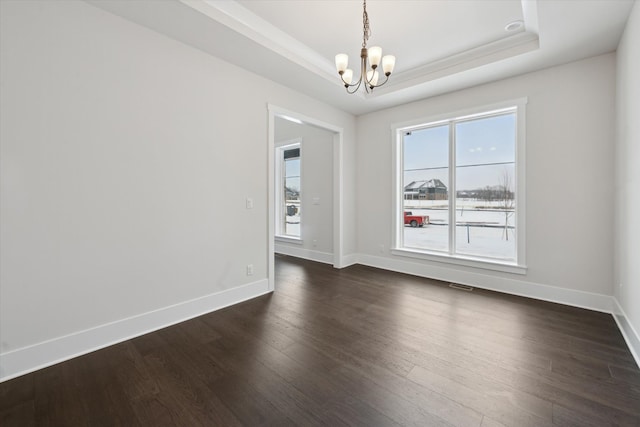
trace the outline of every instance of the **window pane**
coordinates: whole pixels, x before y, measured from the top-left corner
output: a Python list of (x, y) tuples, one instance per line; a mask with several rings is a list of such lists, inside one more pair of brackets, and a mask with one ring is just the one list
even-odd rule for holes
[(456, 252), (460, 254), (516, 260), (515, 228), (515, 113), (498, 116), (456, 123)]
[(299, 157), (299, 149), (285, 151), (285, 176), (284, 180), (285, 204), (285, 220), (284, 235), (300, 237), (300, 222), (301, 214), (300, 191), (300, 158), (287, 158), (287, 153), (295, 152)]
[[(300, 157), (294, 158), (287, 158), (285, 161), (285, 177), (289, 177), (300, 176)], [(286, 150), (285, 154), (291, 150)]]
[(515, 112), (502, 115), (462, 122), (456, 124), (456, 166), (506, 162), (511, 163), (515, 161), (515, 149), (516, 119)]
[[(448, 125), (414, 131), (404, 136), (403, 143), (404, 162), (403, 183), (404, 192), (403, 209), (405, 218), (403, 232), (404, 246), (410, 248), (444, 251), (448, 251), (449, 173), (449, 146)], [(428, 216), (428, 221), (420, 217)]]

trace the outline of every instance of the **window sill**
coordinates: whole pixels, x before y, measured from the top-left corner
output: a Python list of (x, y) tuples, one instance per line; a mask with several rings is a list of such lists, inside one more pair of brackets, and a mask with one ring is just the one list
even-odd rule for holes
[(391, 253), (394, 255), (451, 264), (462, 266), (471, 267), (503, 272), (523, 275), (527, 273), (527, 268), (526, 266), (508, 262), (502, 262), (498, 260), (494, 260), (456, 255), (454, 256), (431, 252), (427, 252), (402, 248), (391, 249)]
[(303, 244), (303, 240), (299, 238), (295, 237), (287, 236), (275, 236), (275, 241), (277, 242), (294, 244), (301, 245)]

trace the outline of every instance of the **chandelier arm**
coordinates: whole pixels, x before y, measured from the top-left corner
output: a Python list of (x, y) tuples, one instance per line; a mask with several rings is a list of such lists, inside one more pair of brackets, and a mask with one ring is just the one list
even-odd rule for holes
[[(347, 83), (344, 79), (342, 74), (341, 73), (340, 77), (344, 85), (347, 89), (348, 92), (348, 88), (351, 87), (358, 86), (358, 89), (362, 82), (362, 75), (360, 78), (356, 83)], [(352, 93), (351, 91), (350, 93)], [(357, 91), (357, 88), (356, 89)]]
[[(386, 81), (379, 85), (373, 85), (372, 82), (375, 72), (375, 68), (372, 67), (371, 80), (369, 80), (367, 76), (368, 74), (366, 67), (366, 58), (362, 58), (362, 64), (361, 77), (364, 81), (365, 82), (365, 86), (364, 86), (367, 93), (372, 93), (374, 88), (375, 88), (385, 83), (386, 83)], [(388, 80), (388, 75), (387, 78)]]
[(346, 88), (346, 90), (348, 94), (352, 94), (356, 93), (359, 89), (362, 83), (362, 79), (359, 79), (357, 83), (355, 84), (350, 85), (350, 87), (353, 87), (353, 90), (349, 90), (349, 87)]
[(388, 82), (389, 78), (390, 77), (385, 75), (386, 78), (385, 79), (382, 83), (377, 84), (372, 87), (375, 88), (382, 86), (386, 83)]

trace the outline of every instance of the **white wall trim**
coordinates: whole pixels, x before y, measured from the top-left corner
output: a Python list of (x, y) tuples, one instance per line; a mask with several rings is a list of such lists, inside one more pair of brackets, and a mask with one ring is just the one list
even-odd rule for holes
[[(290, 140), (274, 142), (274, 151), (268, 155), (274, 155), (274, 186), (276, 185), (281, 189), (284, 188), (285, 182), (284, 151), (290, 148), (297, 147), (299, 151), (299, 158), (301, 159), (303, 155), (303, 139), (298, 137)], [(275, 191), (274, 187), (275, 207), (274, 211), (275, 217), (275, 238), (292, 241), (297, 241), (298, 244), (302, 244), (302, 236), (290, 236), (285, 234), (286, 230), (285, 219), (287, 215), (285, 208), (285, 196), (282, 191)], [(304, 194), (303, 189), (304, 181), (300, 177), (299, 188), (299, 194)]]
[(195, 317), (269, 293), (268, 281), (266, 278), (258, 281), (166, 307), (85, 330), (0, 354), (0, 382), (8, 380), (91, 352)]
[(285, 244), (281, 244), (280, 242), (276, 241), (275, 248), (275, 253), (277, 253), (292, 256), (309, 260), (327, 264), (333, 264), (333, 254), (331, 253), (316, 251), (304, 248), (297, 246), (293, 246)]
[(275, 242), (291, 244), (296, 245), (303, 245), (304, 241), (302, 239), (288, 236), (284, 236), (276, 235), (274, 239), (276, 241)]
[[(528, 101), (527, 96), (498, 102), (470, 107), (465, 109), (418, 118), (400, 123), (392, 123), (390, 128), (393, 147), (391, 159), (392, 181), (392, 191), (391, 218), (394, 225), (392, 236), (392, 254), (428, 258), (440, 257), (439, 261), (518, 274), (526, 274), (526, 187), (525, 183), (526, 173), (526, 108)], [(404, 224), (401, 213), (406, 210), (403, 189), (405, 185), (403, 175), (404, 139), (407, 132), (431, 128), (436, 125), (448, 127), (449, 162), (455, 163), (449, 165), (449, 187), (456, 188), (455, 156), (456, 150), (455, 124), (463, 120), (488, 118), (503, 114), (515, 114), (516, 120), (515, 151), (515, 194), (517, 207), (515, 217), (516, 258), (514, 262), (501, 262), (496, 259), (464, 256), (456, 251), (456, 227), (448, 227), (449, 235), (449, 249), (438, 255), (427, 250), (413, 250), (404, 246)], [(456, 198), (450, 199), (449, 224), (455, 224)]]
[(475, 258), (471, 256), (442, 254), (420, 250), (415, 250), (408, 248), (402, 248), (400, 249), (391, 249), (391, 254), (411, 258), (419, 259), (457, 265), (495, 271), (499, 271), (514, 274), (525, 275), (528, 267), (511, 263), (502, 262), (498, 258), (495, 261), (488, 258)]
[(342, 256), (344, 248), (344, 207), (344, 167), (343, 162), (344, 140), (344, 131), (341, 127), (268, 103), (267, 107), (268, 115), (268, 174), (267, 178), (268, 192), (268, 241), (267, 246), (269, 287), (273, 291), (275, 284), (275, 265), (274, 261), (275, 247), (275, 197), (274, 193), (275, 169), (273, 152), (275, 145), (275, 117), (282, 117), (297, 120), (303, 123), (321, 128), (333, 133), (333, 255), (332, 264), (337, 268), (341, 268)]
[(546, 285), (476, 272), (448, 267), (375, 256), (364, 254), (360, 254), (358, 263), (377, 268), (450, 282), (526, 297), (609, 313), (613, 313), (614, 305), (614, 300), (611, 296)]
[(626, 314), (616, 298), (613, 296), (614, 306), (613, 316), (639, 368), (640, 368), (640, 334), (635, 329), (629, 320)]

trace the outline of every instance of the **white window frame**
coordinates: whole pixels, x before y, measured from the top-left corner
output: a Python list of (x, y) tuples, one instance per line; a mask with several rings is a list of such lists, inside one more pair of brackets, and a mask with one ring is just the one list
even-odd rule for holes
[[(393, 232), (391, 253), (394, 255), (458, 265), (519, 274), (526, 274), (526, 226), (525, 215), (526, 211), (525, 178), (525, 140), (526, 132), (525, 123), (527, 98), (520, 98), (493, 104), (479, 106), (455, 112), (437, 115), (401, 123), (392, 124), (393, 152), (392, 160), (393, 182), (393, 199), (392, 208)], [(403, 135), (408, 132), (476, 117), (480, 118), (507, 111), (515, 108), (516, 120), (516, 133), (515, 162), (516, 214), (515, 219), (516, 257), (515, 261), (464, 255), (454, 253), (455, 247), (450, 247), (448, 253), (424, 249), (404, 248), (403, 243), (404, 220), (402, 216), (404, 199), (403, 176)], [(450, 136), (449, 148), (450, 152), (449, 161), (450, 177), (454, 178), (455, 158), (451, 153), (455, 148)], [(455, 214), (456, 196), (449, 198), (449, 210)], [(453, 240), (454, 227), (449, 226), (449, 242)], [(455, 191), (455, 183), (452, 178), (449, 186)]]
[[(278, 241), (299, 244), (303, 244), (302, 235), (302, 214), (300, 217), (300, 236), (288, 235), (284, 233), (284, 223), (286, 216), (283, 190), (284, 186), (284, 151), (297, 147), (300, 151), (300, 194), (302, 198), (302, 138), (295, 138), (295, 139), (279, 142), (275, 144), (275, 160), (274, 164), (275, 170), (275, 211), (276, 222), (275, 233), (275, 239)], [(300, 204), (303, 202), (300, 199)]]

